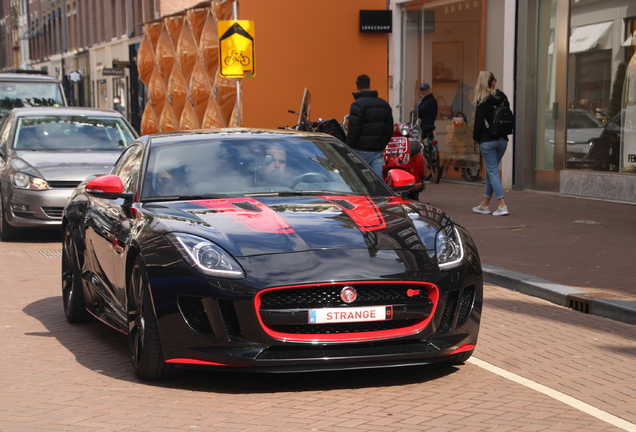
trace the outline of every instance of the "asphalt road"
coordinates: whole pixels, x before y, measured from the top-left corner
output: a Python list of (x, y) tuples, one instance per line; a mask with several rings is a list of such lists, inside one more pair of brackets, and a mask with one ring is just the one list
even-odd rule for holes
[(101, 324), (71, 325), (65, 321), (60, 292), (60, 244), (56, 235), (49, 235), (43, 243), (35, 237), (19, 243), (0, 243), (0, 285), (3, 299), (0, 310), (0, 431), (335, 431), (636, 431), (636, 326), (574, 311), (517, 292), (487, 284), (481, 334), (475, 355), (464, 365), (457, 367), (418, 367), (307, 374), (192, 373), (173, 381), (154, 383), (139, 382), (130, 367), (125, 336)]

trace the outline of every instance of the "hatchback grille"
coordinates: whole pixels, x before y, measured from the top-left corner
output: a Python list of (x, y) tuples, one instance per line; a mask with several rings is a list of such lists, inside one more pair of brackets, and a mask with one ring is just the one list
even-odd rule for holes
[(47, 182), (51, 188), (70, 189), (74, 189), (82, 182), (78, 181), (47, 181)]
[(42, 207), (43, 212), (49, 217), (54, 218), (61, 218), (63, 213), (63, 207)]

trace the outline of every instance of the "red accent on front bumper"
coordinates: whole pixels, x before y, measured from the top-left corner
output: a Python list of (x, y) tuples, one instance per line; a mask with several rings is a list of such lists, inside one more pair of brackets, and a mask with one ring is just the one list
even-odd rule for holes
[(260, 315), (261, 297), (263, 293), (274, 290), (314, 287), (319, 286), (335, 285), (337, 284), (320, 284), (298, 285), (272, 288), (261, 291), (255, 296), (255, 311), (262, 329), (270, 336), (276, 339), (284, 341), (305, 342), (336, 342), (369, 341), (400, 337), (414, 334), (419, 332), (426, 328), (433, 318), (439, 302), (439, 289), (436, 285), (424, 282), (406, 281), (361, 281), (357, 282), (339, 282), (337, 285), (385, 284), (389, 283), (393, 284), (418, 285), (427, 290), (429, 299), (434, 303), (430, 315), (425, 319), (412, 326), (392, 330), (374, 331), (363, 333), (314, 334), (302, 334), (282, 333), (271, 329), (264, 324)]
[(194, 359), (184, 358), (177, 358), (165, 360), (165, 363), (189, 364), (198, 365), (224, 366), (230, 366), (235, 367), (240, 366), (244, 366), (246, 367), (251, 365), (226, 364), (208, 361)]
[(459, 347), (447, 355), (451, 355), (460, 353), (468, 351), (473, 350), (476, 348), (476, 345), (472, 344), (466, 344)]

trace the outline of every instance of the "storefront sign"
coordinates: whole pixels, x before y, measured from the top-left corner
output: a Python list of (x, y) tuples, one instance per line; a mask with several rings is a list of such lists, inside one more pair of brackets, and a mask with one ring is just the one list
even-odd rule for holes
[(103, 68), (102, 71), (102, 75), (105, 76), (124, 76), (125, 72), (123, 68)]
[(219, 76), (227, 78), (242, 78), (255, 76), (255, 50), (254, 21), (239, 20), (237, 21), (219, 21), (218, 25), (219, 45)]
[(392, 11), (388, 10), (360, 10), (360, 33), (392, 33)]
[(130, 63), (129, 61), (113, 60), (112, 63), (112, 67), (115, 68), (130, 68)]
[(435, 15), (436, 11), (434, 10), (424, 10), (424, 30), (423, 28), (424, 33), (435, 33), (435, 20), (436, 16)]

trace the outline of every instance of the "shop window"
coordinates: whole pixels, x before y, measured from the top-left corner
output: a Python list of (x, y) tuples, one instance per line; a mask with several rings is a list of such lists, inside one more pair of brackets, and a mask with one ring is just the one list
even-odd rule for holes
[[(636, 59), (630, 36), (636, 28), (634, 18), (621, 16), (626, 9), (617, 4), (589, 2), (580, 0), (570, 4), (570, 34), (568, 72), (568, 121), (565, 168), (630, 173), (636, 173), (636, 133), (633, 128), (636, 123)], [(596, 21), (598, 16), (617, 17), (610, 20)], [(575, 118), (589, 120), (586, 124), (570, 121)], [(598, 126), (593, 125), (592, 120), (597, 120)]]

